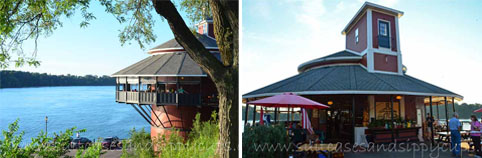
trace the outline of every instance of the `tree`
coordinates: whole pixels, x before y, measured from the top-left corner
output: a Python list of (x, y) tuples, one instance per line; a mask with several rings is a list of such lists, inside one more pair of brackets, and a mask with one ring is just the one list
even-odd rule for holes
[[(191, 58), (200, 65), (203, 70), (209, 75), (215, 84), (219, 94), (219, 111), (220, 137), (217, 152), (218, 157), (237, 157), (238, 131), (238, 56), (238, 0), (182, 0), (180, 5), (187, 10), (192, 20), (208, 14), (212, 15), (214, 26), (214, 31), (221, 56), (221, 62), (214, 57), (197, 39), (188, 27), (176, 8), (175, 4), (168, 0), (128, 0), (124, 1), (110, 0), (100, 0), (101, 4), (106, 7), (106, 11), (113, 14), (119, 22), (128, 25), (119, 33), (119, 38), (122, 44), (134, 39), (143, 49), (145, 44), (156, 41), (152, 29), (155, 23), (152, 19), (153, 10), (168, 22), (177, 42), (183, 46)], [(31, 56), (26, 56), (22, 49), (22, 43), (28, 39), (32, 39), (36, 42), (39, 35), (49, 35), (57, 28), (63, 26), (60, 20), (61, 16), (71, 17), (79, 9), (84, 19), (79, 26), (84, 27), (88, 26), (90, 20), (95, 19), (94, 15), (87, 10), (90, 4), (90, 0), (65, 0), (61, 1), (53, 0), (7, 0), (0, 4), (0, 68), (6, 68), (10, 62), (15, 62), (17, 66), (21, 66), (25, 63), (36, 66), (40, 64), (35, 58), (36, 49)], [(12, 54), (17, 54), (18, 60), (12, 60)]]

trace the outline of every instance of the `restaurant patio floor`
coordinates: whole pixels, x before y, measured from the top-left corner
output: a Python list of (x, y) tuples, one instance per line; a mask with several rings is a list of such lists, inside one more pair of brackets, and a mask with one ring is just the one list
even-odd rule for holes
[[(412, 152), (414, 151), (396, 152), (390, 152), (386, 151), (378, 152), (345, 152), (344, 154), (345, 158), (436, 158), (455, 158), (451, 153), (450, 151), (439, 151), (436, 150), (432, 151), (420, 151)], [(468, 150), (469, 146), (468, 146), (467, 142), (463, 142), (461, 143), (462, 147), (461, 157), (467, 158), (468, 157), (474, 157), (473, 153), (469, 152)]]

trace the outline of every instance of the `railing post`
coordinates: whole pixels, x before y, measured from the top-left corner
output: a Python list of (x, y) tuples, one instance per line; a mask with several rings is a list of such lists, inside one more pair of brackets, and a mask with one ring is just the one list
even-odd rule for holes
[(137, 100), (138, 102), (138, 106), (140, 103), (140, 94), (141, 90), (140, 92), (141, 88), (141, 84), (140, 77), (138, 77), (138, 88), (137, 93), (138, 91), (138, 96)]
[(155, 86), (154, 99), (154, 103), (158, 104), (157, 103), (157, 99), (158, 87), (157, 77), (155, 77)]
[(452, 97), (452, 104), (453, 112), (455, 113), (456, 112), (455, 107), (455, 97)]
[[(127, 91), (128, 93), (127, 89), (127, 85), (129, 85), (128, 82), (127, 77), (126, 76), (126, 82), (125, 93), (126, 91), (125, 96), (125, 102), (127, 102)], [(130, 91), (130, 86), (129, 89)]]
[[(431, 132), (431, 141), (432, 145), (436, 144), (434, 142), (434, 134), (433, 127), (433, 123), (432, 121), (432, 125), (429, 127)], [(432, 102), (432, 96), (429, 97), (430, 111), (430, 117), (434, 118), (433, 117)]]

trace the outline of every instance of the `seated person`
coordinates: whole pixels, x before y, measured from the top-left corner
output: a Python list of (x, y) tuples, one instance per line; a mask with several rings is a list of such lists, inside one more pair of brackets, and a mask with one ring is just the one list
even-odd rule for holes
[(317, 143), (320, 143), (321, 142), (319, 138), (319, 135), (315, 134), (308, 134), (306, 138), (307, 138), (307, 142), (311, 142), (310, 141)]
[(292, 132), (292, 143), (297, 144), (295, 145), (302, 144), (303, 144), (303, 141), (304, 143), (306, 137), (303, 136), (305, 135), (303, 130), (300, 125), (296, 125), (296, 129), (293, 129)]
[(178, 89), (179, 94), (183, 94), (186, 93), (187, 95), (188, 92), (184, 90), (182, 86)]

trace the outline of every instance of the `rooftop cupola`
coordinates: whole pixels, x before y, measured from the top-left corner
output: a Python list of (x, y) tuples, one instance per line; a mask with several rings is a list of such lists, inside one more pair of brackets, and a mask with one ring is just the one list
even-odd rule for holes
[(197, 30), (199, 34), (204, 34), (209, 36), (210, 37), (215, 38), (214, 33), (213, 21), (212, 18), (208, 17), (204, 18), (203, 19), (203, 20), (197, 24), (196, 25), (198, 30)]
[(346, 36), (346, 50), (350, 50), (358, 53), (362, 58), (364, 64), (369, 72), (378, 72), (403, 75), (399, 33), (399, 18), (404, 15), (402, 11), (397, 10), (369, 2), (365, 2), (352, 19), (350, 20), (341, 33)]

